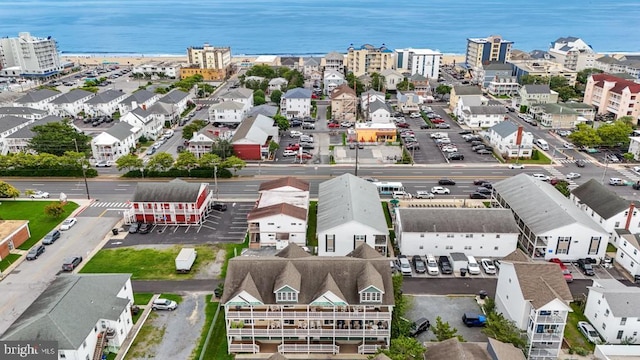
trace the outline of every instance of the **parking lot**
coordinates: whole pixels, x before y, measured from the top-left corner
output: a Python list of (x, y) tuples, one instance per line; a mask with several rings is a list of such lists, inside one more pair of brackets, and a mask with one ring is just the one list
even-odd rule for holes
[[(254, 202), (237, 202), (235, 203), (228, 203), (228, 210), (223, 212), (213, 210), (207, 217), (202, 225), (186, 226), (177, 226), (157, 224), (152, 226), (151, 231), (147, 234), (136, 233), (127, 235), (124, 240), (112, 240), (104, 248), (112, 248), (139, 245), (172, 244), (211, 244), (225, 242), (239, 242), (243, 241), (247, 228), (247, 215), (254, 205)], [(128, 230), (127, 226), (124, 231)]]

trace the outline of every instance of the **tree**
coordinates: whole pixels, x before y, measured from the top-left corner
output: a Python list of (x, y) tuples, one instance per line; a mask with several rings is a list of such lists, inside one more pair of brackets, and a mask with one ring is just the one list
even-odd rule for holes
[(236, 172), (246, 166), (246, 162), (243, 160), (235, 156), (231, 156), (222, 161), (222, 162), (220, 166), (222, 168), (229, 169), (231, 168)]
[(269, 144), (269, 153), (274, 154), (280, 147), (280, 145), (276, 142), (272, 140)]
[(409, 82), (407, 78), (404, 78), (403, 81), (402, 81), (396, 85), (397, 90), (404, 91), (413, 90), (415, 89), (415, 85), (413, 83)]
[(254, 105), (256, 106), (261, 105), (266, 103), (265, 97), (265, 93), (263, 90), (259, 89), (254, 91)]
[(118, 170), (124, 170), (130, 171), (135, 169), (139, 169), (143, 167), (143, 160), (136, 156), (132, 154), (127, 154), (118, 158), (115, 163)]
[(0, 181), (0, 198), (16, 198), (20, 196), (20, 191), (12, 185), (6, 182), (2, 181)]
[(376, 72), (375, 72), (371, 74), (372, 81), (371, 84), (371, 88), (375, 90), (380, 92), (384, 90), (385, 90), (385, 77), (380, 74)]
[(44, 213), (48, 216), (55, 218), (59, 218), (64, 212), (64, 206), (63, 204), (59, 202), (55, 202), (48, 205), (44, 207)]
[(555, 88), (554, 91), (558, 92), (558, 95), (560, 99), (565, 102), (573, 98), (579, 97), (578, 96), (578, 95), (573, 87), (569, 86), (561, 86), (563, 87)]
[(229, 157), (234, 155), (233, 154), (233, 148), (231, 142), (228, 140), (223, 139), (219, 139), (213, 143), (211, 152), (217, 155), (224, 160)]
[(631, 127), (633, 127), (633, 122), (634, 120), (632, 116), (623, 116), (619, 118), (618, 117), (617, 121), (620, 121), (627, 125)]
[(570, 195), (569, 183), (568, 182), (564, 180), (560, 180), (554, 185), (555, 189), (559, 191), (561, 193), (566, 197), (568, 198)]
[(625, 145), (629, 143), (629, 136), (632, 132), (633, 128), (622, 121), (617, 120), (611, 124), (605, 124), (601, 126), (596, 130), (598, 134), (602, 140), (602, 144), (608, 146), (617, 146), (620, 144)]
[(361, 80), (356, 77), (353, 73), (348, 73), (346, 77), (346, 81), (347, 85), (353, 89), (355, 83), (355, 89), (357, 97), (358, 95), (359, 97), (362, 92), (364, 92), (365, 87)]
[(439, 315), (436, 319), (436, 322), (435, 326), (432, 326), (432, 330), (438, 341), (443, 341), (451, 338), (456, 337), (462, 342), (465, 341), (461, 335), (456, 335), (457, 331), (457, 328), (452, 328), (448, 322), (443, 322), (441, 317)]
[(52, 122), (41, 125), (34, 126), (32, 130), (35, 134), (29, 142), (29, 148), (38, 153), (46, 153), (59, 156), (63, 155), (66, 151), (75, 151), (83, 153), (87, 155), (92, 151), (90, 145), (91, 137), (79, 132), (67, 121), (61, 122)]
[(189, 171), (197, 166), (198, 162), (198, 160), (194, 154), (188, 151), (184, 151), (180, 153), (179, 153), (175, 163), (175, 167), (179, 169), (185, 169)]
[(273, 118), (275, 122), (281, 131), (285, 131), (289, 129), (290, 125), (289, 121), (288, 120), (285, 116), (278, 114), (273, 117)]
[(596, 74), (601, 73), (604, 71), (598, 69), (592, 68), (589, 68), (582, 70), (577, 73), (577, 81), (582, 84), (586, 84), (588, 80), (588, 79), (592, 74)]
[(271, 66), (264, 64), (259, 64), (253, 66), (245, 72), (246, 76), (256, 76), (263, 77), (269, 79), (276, 77), (276, 71)]
[(410, 337), (403, 337), (392, 339), (390, 343), (390, 347), (387, 349), (382, 349), (377, 352), (377, 354), (383, 353), (391, 359), (394, 360), (403, 360), (422, 359), (424, 353), (426, 349), (419, 341), (414, 338)]
[(581, 146), (594, 147), (599, 145), (602, 141), (596, 130), (589, 126), (584, 124), (580, 124), (576, 126), (578, 130), (571, 133), (568, 137), (571, 142), (577, 146)]
[(221, 158), (216, 154), (211, 153), (207, 153), (202, 155), (198, 161), (198, 166), (201, 168), (209, 169), (213, 169), (215, 166), (219, 166), (221, 163)]
[(440, 98), (443, 99), (445, 95), (449, 95), (451, 91), (452, 88), (449, 86), (442, 84), (441, 84), (437, 86), (435, 92), (440, 95)]
[(297, 70), (293, 69), (286, 69), (288, 70), (283, 73), (283, 77), (288, 81), (288, 84), (287, 89), (291, 89), (300, 87), (304, 87), (304, 75)]
[(565, 77), (561, 76), (550, 76), (552, 77), (548, 78), (549, 82), (549, 87), (555, 91), (560, 88), (567, 86), (568, 86), (568, 81)]
[(507, 319), (501, 314), (494, 312), (488, 313), (485, 328), (481, 331), (487, 336), (506, 343), (510, 343), (519, 348), (522, 349), (527, 345), (526, 340), (522, 337), (519, 329), (514, 322)]
[(522, 85), (535, 84), (547, 84), (549, 83), (549, 79), (547, 77), (543, 77), (538, 75), (533, 75), (525, 74), (520, 77), (520, 84)]
[(206, 122), (203, 120), (194, 120), (189, 124), (183, 127), (182, 136), (183, 139), (190, 140), (193, 136), (194, 133), (200, 130), (206, 126)]
[(163, 95), (168, 93), (170, 91), (165, 87), (158, 87), (154, 89), (154, 93)]
[(399, 274), (396, 274), (392, 276), (395, 305), (391, 322), (391, 337), (396, 338), (409, 336), (412, 324), (404, 319), (404, 315), (407, 309), (408, 305), (407, 301), (402, 292), (403, 276)]
[(270, 96), (270, 100), (275, 103), (279, 105), (283, 94), (282, 91), (278, 90), (275, 90), (271, 92)]
[(165, 171), (171, 168), (174, 164), (174, 160), (171, 154), (164, 152), (160, 152), (153, 156), (149, 161), (147, 165), (147, 169)]

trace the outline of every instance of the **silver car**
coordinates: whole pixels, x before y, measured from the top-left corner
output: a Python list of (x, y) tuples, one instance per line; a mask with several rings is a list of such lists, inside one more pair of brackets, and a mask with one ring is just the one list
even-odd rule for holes
[(171, 311), (177, 308), (177, 303), (174, 301), (162, 298), (159, 298), (153, 301), (152, 308), (154, 310), (167, 310)]

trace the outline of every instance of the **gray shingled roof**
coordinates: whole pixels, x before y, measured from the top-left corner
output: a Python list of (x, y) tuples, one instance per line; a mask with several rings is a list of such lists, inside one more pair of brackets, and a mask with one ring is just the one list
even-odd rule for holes
[(492, 338), (488, 338), (487, 351), (494, 356), (494, 360), (525, 360), (526, 358), (522, 350), (509, 343), (505, 343)]
[(0, 117), (0, 133), (7, 131), (22, 125), (23, 124), (31, 120), (24, 118), (25, 117), (13, 116), (9, 115), (9, 116)]
[(522, 173), (493, 184), (494, 188), (510, 207), (535, 234), (540, 235), (546, 232), (565, 226), (577, 223), (601, 233), (607, 232), (552, 186), (546, 182), (535, 179), (527, 174)]
[(253, 91), (251, 89), (243, 88), (238, 88), (229, 91), (219, 96), (220, 98), (227, 99), (248, 99), (253, 95)]
[[(35, 126), (42, 125), (53, 122), (59, 122), (63, 120), (63, 118), (56, 116), (50, 115), (38, 120), (33, 123), (24, 127), (13, 133), (7, 136), (7, 138), (22, 139), (31, 139), (36, 134), (31, 130)], [(2, 123), (2, 119), (0, 119), (0, 123)]]
[(512, 68), (511, 64), (505, 63), (490, 63), (482, 66), (484, 70), (498, 71), (501, 70), (512, 70)]
[(195, 202), (197, 199), (201, 185), (200, 183), (189, 183), (179, 179), (175, 179), (167, 183), (145, 182), (141, 182), (137, 184), (136, 190), (133, 198), (133, 202), (179, 202), (184, 203)]
[(504, 138), (518, 131), (518, 125), (517, 125), (510, 121), (506, 120), (505, 120), (491, 127), (490, 130), (494, 131), (495, 132), (503, 138)]
[(117, 320), (130, 301), (117, 295), (131, 275), (127, 274), (85, 274), (81, 275), (72, 275), (58, 276), (45, 290), (20, 316), (3, 335), (2, 340), (26, 341), (41, 340), (58, 341), (59, 349), (70, 350), (75, 350), (79, 348), (101, 319)]
[(102, 104), (106, 104), (126, 94), (121, 90), (114, 90), (110, 89), (103, 92), (97, 94), (93, 97), (85, 102), (85, 104), (93, 105)]
[(467, 342), (460, 342), (457, 337), (455, 337), (440, 342), (429, 344), (424, 355), (424, 360), (492, 360), (484, 347), (477, 343)]
[(39, 102), (61, 94), (61, 92), (48, 89), (42, 89), (33, 91), (31, 91), (20, 98), (15, 102), (21, 104), (33, 103), (37, 103)]
[(618, 317), (636, 318), (640, 317), (640, 307), (637, 306), (637, 300), (640, 296), (640, 288), (631, 286), (626, 286), (618, 281), (613, 279), (609, 280), (597, 280), (598, 286), (592, 286), (588, 287), (589, 290), (597, 292), (603, 295), (613, 316)]
[[(394, 304), (392, 279), (388, 260), (384, 258), (370, 260), (348, 257), (322, 257), (312, 256), (300, 258), (283, 258), (275, 256), (256, 257), (238, 256), (229, 261), (221, 303), (225, 303), (244, 290), (243, 283), (249, 274), (252, 278), (260, 297), (265, 304), (275, 304), (274, 286), (283, 273), (287, 269), (295, 269), (300, 275), (300, 292), (298, 298), (298, 304), (308, 304), (317, 299), (319, 289), (337, 288), (336, 292), (349, 304), (360, 304), (358, 289), (364, 280), (361, 275), (369, 263), (380, 276), (383, 283), (374, 285), (384, 291), (381, 304), (388, 305)], [(335, 281), (327, 280), (329, 275)]]
[(377, 99), (369, 105), (369, 112), (374, 112), (380, 109), (386, 110), (386, 111), (390, 113), (391, 112), (389, 107), (386, 103)]
[(528, 84), (523, 86), (527, 94), (550, 94), (551, 90), (549, 86), (547, 85), (540, 85)]
[(495, 115), (506, 114), (507, 112), (506, 108), (497, 106), (486, 105), (483, 105), (479, 106), (469, 106), (468, 111), (472, 114)]
[(209, 109), (222, 111), (227, 110), (241, 110), (243, 109), (245, 105), (241, 103), (234, 101), (224, 101), (219, 103), (211, 105)]
[(245, 118), (238, 127), (231, 140), (232, 143), (242, 140), (247, 140), (257, 144), (263, 145), (273, 132), (277, 133), (276, 127), (272, 118), (259, 114), (257, 115)]
[(154, 119), (149, 115), (153, 114), (149, 111), (138, 107), (134, 109), (130, 112), (133, 114), (137, 117), (144, 123), (148, 123)]
[(505, 234), (506, 233), (518, 234), (519, 230), (510, 210), (506, 209), (493, 209), (451, 208), (442, 209), (438, 208), (398, 208), (402, 230), (406, 232), (423, 233), (497, 233)]
[(134, 127), (129, 124), (125, 122), (119, 122), (117, 123), (107, 130), (105, 132), (119, 140), (122, 141), (124, 140), (132, 134), (131, 129)]
[(385, 217), (382, 209), (380, 199), (376, 185), (350, 174), (344, 174), (333, 179), (325, 181), (319, 184), (317, 218), (317, 233), (324, 232), (349, 222), (354, 221), (370, 227), (382, 233), (387, 234), (388, 230)]
[(630, 201), (619, 196), (614, 192), (607, 188), (598, 181), (593, 178), (584, 183), (572, 190), (572, 194), (579, 199), (581, 203), (585, 204), (603, 218), (608, 219), (624, 211), (629, 209), (631, 203), (633, 202), (636, 208), (640, 208), (640, 201)]
[(344, 55), (337, 52), (329, 52), (325, 57), (326, 60), (344, 60)]
[(456, 85), (453, 87), (457, 96), (464, 95), (482, 95), (482, 91), (480, 87), (476, 86), (462, 86)]
[(93, 96), (93, 93), (85, 90), (79, 89), (74, 89), (66, 93), (61, 95), (57, 97), (49, 103), (57, 105), (65, 104), (74, 103), (81, 99), (83, 99), (89, 96)]
[(161, 98), (159, 101), (160, 102), (168, 104), (177, 104), (184, 99), (189, 96), (189, 93), (183, 91), (178, 89), (174, 89)]
[(134, 92), (128, 97), (123, 100), (123, 103), (127, 103), (128, 104), (132, 102), (143, 103), (147, 101), (157, 95), (157, 94), (145, 89), (141, 89)]
[(312, 90), (300, 88), (295, 88), (287, 91), (283, 96), (284, 99), (311, 99), (312, 96), (311, 91)]
[(8, 115), (20, 116), (27, 115), (46, 115), (48, 111), (27, 107), (18, 106), (20, 107), (0, 107), (0, 117)]
[(272, 118), (276, 115), (278, 111), (278, 107), (272, 105), (265, 104), (257, 106), (251, 108), (251, 110), (247, 113), (247, 117), (254, 116), (260, 114), (264, 116)]
[(603, 56), (595, 60), (598, 62), (600, 62), (606, 64), (617, 64), (621, 62), (617, 59), (613, 57), (607, 56)]

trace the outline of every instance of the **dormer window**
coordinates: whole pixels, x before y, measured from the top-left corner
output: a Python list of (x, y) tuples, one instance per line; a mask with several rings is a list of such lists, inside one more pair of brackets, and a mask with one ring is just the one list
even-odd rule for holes
[(298, 300), (298, 296), (297, 292), (293, 291), (289, 291), (283, 290), (282, 291), (276, 292), (276, 302), (280, 303), (281, 302), (297, 302)]
[(369, 291), (365, 291), (360, 294), (360, 302), (365, 303), (365, 302), (370, 303), (381, 303), (382, 301), (382, 293), (378, 291), (371, 290)]

